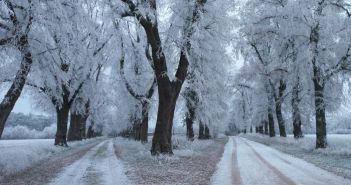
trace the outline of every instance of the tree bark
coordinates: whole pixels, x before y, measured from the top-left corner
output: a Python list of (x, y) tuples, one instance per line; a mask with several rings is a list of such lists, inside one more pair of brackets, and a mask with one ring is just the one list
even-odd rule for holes
[(172, 92), (170, 84), (164, 84), (160, 85), (159, 83), (158, 87), (159, 91), (159, 103), (158, 112), (155, 130), (152, 142), (151, 154), (153, 155), (166, 154), (173, 154), (172, 147), (172, 143), (171, 139), (173, 122), (173, 115), (176, 104), (176, 100), (173, 93)]
[(58, 107), (56, 108), (57, 116), (57, 130), (55, 140), (55, 145), (64, 146), (68, 146), (67, 144), (66, 137), (67, 131), (67, 127), (69, 112), (69, 107), (68, 103), (65, 103), (61, 106), (63, 107)]
[(275, 137), (275, 130), (274, 121), (273, 114), (271, 108), (269, 108), (268, 113), (268, 120), (269, 132), (269, 136), (271, 137)]
[[(21, 94), (23, 89), (26, 82), (27, 77), (29, 73), (33, 62), (31, 53), (28, 51), (29, 52), (25, 53), (21, 63), (20, 67), (10, 88), (7, 92), (3, 100), (0, 105), (0, 139), (1, 137), (7, 120), (17, 101)], [(23, 45), (28, 47), (29, 44), (27, 38), (22, 42), (26, 42)]]
[[(310, 48), (312, 55), (312, 59), (311, 61), (313, 69), (313, 81), (315, 93), (315, 106), (316, 136), (316, 148), (326, 148), (327, 146), (326, 120), (325, 113), (324, 93), (325, 81), (323, 74), (320, 68), (317, 63), (319, 52), (318, 46), (320, 34), (319, 33), (320, 28), (318, 23), (316, 26), (311, 29), (310, 38)], [(318, 10), (317, 8), (317, 11), (318, 15), (322, 15), (322, 5), (321, 3)]]
[(85, 139), (85, 128), (87, 119), (87, 115), (75, 112), (71, 112), (70, 119), (70, 126), (69, 128), (67, 140), (70, 141), (78, 141), (83, 139), (84, 137)]
[(140, 133), (140, 138), (141, 142), (146, 143), (148, 142), (148, 126), (149, 110), (149, 103), (147, 102), (143, 102), (142, 105), (142, 119)]
[(327, 140), (326, 121), (325, 109), (324, 96), (324, 84), (317, 83), (319, 82), (315, 80), (314, 79), (315, 97), (315, 108), (316, 112), (315, 116), (316, 122), (316, 148), (326, 148), (327, 146)]
[[(265, 119), (263, 125), (264, 123), (264, 134), (266, 135), (270, 134), (269, 133), (268, 121), (266, 120)], [(263, 133), (263, 132), (262, 131), (262, 133)]]
[(197, 93), (189, 87), (185, 89), (186, 106), (187, 110), (186, 117), (186, 135), (188, 140), (192, 141), (194, 140), (194, 136), (193, 125), (196, 117), (195, 112), (198, 102), (198, 100)]
[(204, 129), (205, 131), (204, 125), (200, 120), (199, 125), (199, 134), (198, 139), (204, 139), (205, 138)]
[(302, 130), (301, 127), (302, 123), (301, 118), (299, 106), (300, 99), (299, 98), (299, 78), (298, 76), (297, 81), (293, 88), (292, 93), (292, 108), (293, 126), (293, 130), (294, 138), (302, 138), (303, 136)]
[(283, 94), (286, 88), (285, 82), (282, 80), (280, 80), (279, 85), (279, 90), (278, 95), (275, 95), (275, 105), (276, 115), (278, 123), (280, 135), (282, 137), (286, 137), (285, 122), (282, 113), (281, 109), (282, 109)]
[(206, 124), (205, 126), (204, 133), (204, 138), (206, 139), (210, 139), (211, 137), (209, 128)]
[(186, 135), (188, 140), (193, 141), (194, 139), (193, 123), (193, 120), (190, 115), (186, 115), (186, 128), (187, 126)]

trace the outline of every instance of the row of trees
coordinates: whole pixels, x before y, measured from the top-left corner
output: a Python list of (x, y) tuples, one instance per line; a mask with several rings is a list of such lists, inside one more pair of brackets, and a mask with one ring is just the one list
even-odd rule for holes
[(326, 110), (335, 110), (339, 106), (343, 96), (343, 86), (348, 86), (349, 73), (351, 69), (351, 42), (350, 5), (348, 1), (338, 0), (325, 0), (305, 1), (279, 0), (267, 1), (257, 0), (241, 3), (241, 15), (237, 22), (241, 26), (237, 33), (239, 41), (236, 46), (243, 56), (245, 61), (241, 72), (237, 76), (236, 91), (238, 95), (234, 102), (240, 110), (237, 114), (236, 122), (244, 123), (238, 126), (247, 129), (251, 126), (257, 127), (258, 131), (269, 133), (271, 137), (275, 137), (275, 119), (277, 123), (280, 136), (286, 137), (286, 118), (290, 118), (293, 126), (293, 132), (295, 139), (303, 136), (301, 125), (310, 121), (308, 115), (313, 114), (316, 127), (316, 148), (327, 148)]
[[(224, 120), (223, 110), (227, 108), (224, 100), (226, 91), (218, 92), (219, 88), (226, 88), (225, 82), (220, 75), (226, 72), (225, 66), (229, 60), (223, 55), (229, 42), (224, 34), (230, 26), (222, 22), (228, 19), (229, 14), (219, 15), (224, 4), (230, 5), (230, 1), (217, 2), (212, 0), (181, 1), (129, 0), (110, 1), (106, 0), (83, 1), (75, 0), (50, 1), (30, 0), (3, 0), (1, 4), (0, 29), (0, 43), (2, 60), (0, 66), (3, 72), (0, 77), (2, 83), (11, 84), (0, 106), (0, 138), (8, 117), (26, 85), (28, 86), (39, 107), (56, 114), (57, 130), (54, 145), (67, 146), (67, 140), (80, 140), (86, 137), (88, 127), (88, 136), (94, 136), (103, 126), (105, 131), (120, 131), (132, 125), (136, 139), (147, 142), (149, 111), (151, 106), (158, 105), (156, 125), (151, 150), (152, 155), (165, 154), (172, 154), (172, 131), (177, 101), (181, 94), (186, 102), (188, 139), (193, 140), (192, 125), (198, 121), (203, 138), (209, 137), (210, 132), (217, 133), (217, 125), (213, 124), (213, 120), (220, 118)], [(152, 103), (152, 96), (158, 94), (158, 102)]]

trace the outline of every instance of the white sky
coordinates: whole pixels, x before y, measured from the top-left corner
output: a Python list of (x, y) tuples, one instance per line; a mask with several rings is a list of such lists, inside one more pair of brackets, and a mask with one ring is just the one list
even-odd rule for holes
[[(26, 114), (30, 114), (41, 115), (46, 114), (34, 107), (34, 103), (31, 98), (30, 96), (25, 93), (23, 93), (20, 97), (16, 103), (14, 108), (12, 112), (20, 113), (19, 112)], [(6, 92), (7, 89), (5, 88), (1, 88), (0, 91), (0, 101), (2, 101)]]

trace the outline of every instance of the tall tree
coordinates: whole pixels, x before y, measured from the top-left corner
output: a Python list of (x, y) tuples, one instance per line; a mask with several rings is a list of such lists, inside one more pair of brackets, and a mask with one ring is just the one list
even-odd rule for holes
[(55, 145), (67, 146), (66, 140), (69, 112), (77, 97), (84, 98), (80, 93), (83, 88), (89, 81), (93, 80), (93, 75), (99, 68), (100, 61), (105, 61), (102, 54), (112, 36), (96, 22), (86, 13), (85, 5), (78, 2), (65, 1), (64, 3), (60, 2), (48, 1), (43, 8), (43, 12), (46, 16), (39, 19), (41, 25), (40, 36), (35, 38), (35, 43), (38, 48), (44, 50), (35, 58), (38, 62), (38, 67), (33, 79), (33, 85), (46, 95), (56, 111), (57, 117), (57, 131), (55, 139)]
[[(194, 31), (194, 25), (200, 18), (203, 11), (203, 7), (207, 0), (198, 0), (192, 5), (193, 9), (186, 18), (186, 22), (182, 31), (183, 33), (183, 41), (180, 47), (180, 54), (178, 64), (178, 68), (175, 76), (175, 80), (170, 80), (168, 73), (166, 57), (162, 47), (162, 42), (158, 25), (157, 8), (156, 0), (143, 1), (143, 4), (148, 6), (139, 7), (132, 0), (120, 0), (129, 8), (121, 16), (130, 16), (135, 17), (140, 24), (144, 29), (149, 45), (150, 43), (151, 48), (154, 70), (157, 80), (159, 99), (159, 105), (156, 126), (153, 139), (151, 151), (152, 155), (165, 154), (172, 154), (172, 133), (174, 113), (178, 97), (186, 77), (189, 63), (188, 55), (191, 45), (191, 37)], [(138, 8), (148, 7), (146, 16)]]

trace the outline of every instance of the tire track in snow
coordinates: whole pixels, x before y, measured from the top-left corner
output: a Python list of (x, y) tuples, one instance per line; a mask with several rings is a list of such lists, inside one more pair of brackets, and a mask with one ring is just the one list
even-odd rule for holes
[(319, 168), (312, 164), (308, 163), (302, 159), (296, 158), (287, 154), (282, 153), (265, 145), (252, 141), (243, 139), (253, 147), (261, 150), (260, 155), (267, 159), (269, 159), (270, 163), (280, 169), (282, 173), (286, 174), (292, 179), (296, 180), (296, 183), (306, 185), (304, 184), (327, 185), (332, 184), (345, 185), (349, 185), (351, 181), (342, 177), (336, 175)]
[(265, 165), (275, 174), (284, 182), (289, 185), (296, 185), (296, 183), (286, 176), (276, 168), (273, 166), (266, 160), (246, 141), (240, 138), (240, 139), (245, 144), (252, 150), (254, 155)]
[(237, 153), (237, 144), (235, 139), (234, 138), (230, 138), (233, 140), (234, 149), (233, 147), (232, 163), (233, 164), (232, 169), (232, 179), (233, 177), (232, 182), (236, 185), (242, 185), (242, 181), (239, 168), (238, 164)]
[(0, 181), (0, 185), (38, 185), (47, 184), (51, 179), (55, 177), (55, 174), (59, 173), (63, 169), (68, 166), (81, 159), (82, 155), (83, 156), (94, 147), (99, 144), (100, 140), (96, 140), (91, 143), (87, 143), (86, 145), (75, 148), (55, 155), (50, 158), (40, 161), (34, 165), (24, 170), (12, 175), (6, 177)]
[(60, 185), (64, 184), (81, 185), (116, 185), (114, 184), (123, 185), (131, 184), (125, 176), (123, 172), (123, 164), (116, 157), (114, 149), (112, 140), (102, 142), (87, 152), (82, 158), (66, 168), (54, 179), (52, 181), (49, 185)]

